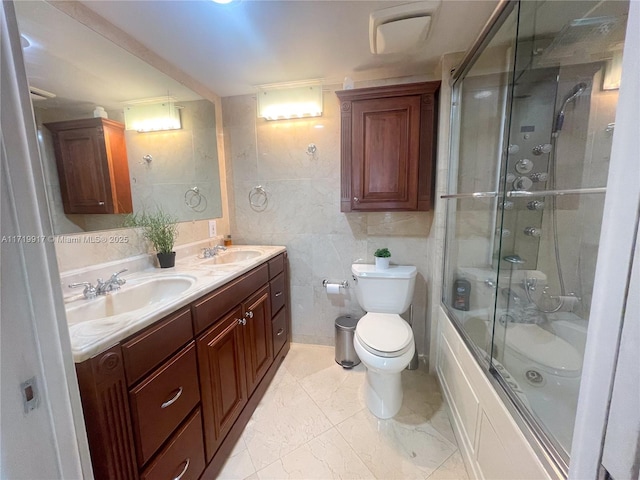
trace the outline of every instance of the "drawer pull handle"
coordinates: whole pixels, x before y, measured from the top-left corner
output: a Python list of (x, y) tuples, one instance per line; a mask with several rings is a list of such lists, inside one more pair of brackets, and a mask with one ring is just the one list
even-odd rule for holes
[(185, 465), (181, 473), (172, 480), (180, 480), (184, 475), (187, 471), (189, 467), (190, 463), (190, 458), (188, 458), (184, 461)]
[(275, 297), (278, 297), (282, 295), (283, 293), (284, 292), (280, 291), (275, 293)]
[(170, 399), (163, 403), (162, 402), (161, 408), (163, 409), (168, 407), (177, 401), (180, 396), (181, 396), (183, 392), (183, 388), (179, 387), (176, 394)]
[(252, 319), (254, 315), (253, 311), (248, 311), (245, 313), (245, 317)]
[(284, 329), (282, 328), (280, 328), (277, 333), (277, 336), (281, 336), (284, 332)]

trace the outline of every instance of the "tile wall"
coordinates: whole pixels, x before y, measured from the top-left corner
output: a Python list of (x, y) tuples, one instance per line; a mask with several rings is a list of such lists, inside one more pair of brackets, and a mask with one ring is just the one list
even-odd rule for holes
[[(255, 96), (250, 95), (223, 98), (223, 112), (231, 225), (231, 231), (237, 243), (285, 245), (290, 252), (293, 331), (293, 341), (331, 345), (334, 341), (334, 321), (337, 316), (348, 314), (363, 315), (353, 291), (348, 289), (339, 295), (328, 295), (321, 283), (325, 279), (332, 281), (351, 281), (350, 267), (353, 262), (373, 263), (373, 252), (380, 247), (388, 247), (392, 253), (392, 263), (417, 265), (419, 272), (414, 301), (414, 331), (420, 354), (426, 353), (427, 297), (432, 286), (432, 259), (430, 237), (432, 232), (433, 212), (397, 213), (340, 213), (340, 111), (335, 91), (341, 89), (340, 85), (325, 86), (323, 116), (315, 119), (268, 121), (257, 118)], [(255, 211), (250, 205), (249, 194), (258, 184), (268, 192), (268, 203), (264, 211)], [(423, 77), (388, 80), (387, 84), (430, 80)], [(314, 155), (307, 154), (307, 146), (313, 143), (318, 148)], [(371, 86), (357, 83), (356, 88)]]

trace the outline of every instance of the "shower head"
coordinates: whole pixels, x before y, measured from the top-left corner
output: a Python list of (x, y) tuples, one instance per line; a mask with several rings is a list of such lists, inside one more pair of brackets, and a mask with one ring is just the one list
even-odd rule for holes
[(557, 135), (562, 129), (565, 114), (564, 110), (569, 103), (574, 101), (579, 96), (587, 89), (588, 85), (584, 82), (580, 82), (574, 86), (565, 98), (558, 113), (556, 117), (555, 125), (553, 133)]
[(574, 86), (565, 99), (560, 110), (560, 111), (564, 111), (564, 109), (568, 103), (573, 101), (585, 91), (588, 86), (585, 82), (580, 82)]

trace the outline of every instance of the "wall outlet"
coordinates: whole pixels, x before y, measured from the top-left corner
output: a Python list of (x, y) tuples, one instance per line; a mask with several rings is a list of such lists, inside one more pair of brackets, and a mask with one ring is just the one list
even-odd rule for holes
[(209, 237), (212, 238), (217, 236), (217, 232), (216, 221), (214, 220), (209, 220), (208, 227), (209, 225)]

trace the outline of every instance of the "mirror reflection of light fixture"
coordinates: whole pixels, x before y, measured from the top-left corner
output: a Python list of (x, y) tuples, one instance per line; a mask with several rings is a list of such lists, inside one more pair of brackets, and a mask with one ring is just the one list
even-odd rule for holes
[(259, 86), (257, 96), (258, 116), (270, 120), (274, 120), (311, 117), (318, 117), (322, 115), (323, 105), (322, 85), (320, 81), (310, 81), (285, 84), (279, 84)]
[(607, 60), (605, 64), (604, 71), (602, 89), (605, 90), (619, 90), (622, 72), (622, 49), (619, 49), (614, 53), (612, 58)]
[(124, 109), (125, 125), (126, 130), (135, 130), (139, 132), (144, 132), (163, 131), (181, 129), (180, 107), (175, 105), (173, 98), (169, 97), (162, 97), (160, 98), (150, 99), (132, 102), (128, 102)]

